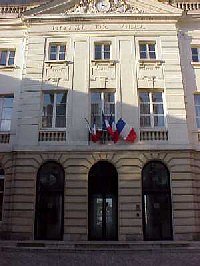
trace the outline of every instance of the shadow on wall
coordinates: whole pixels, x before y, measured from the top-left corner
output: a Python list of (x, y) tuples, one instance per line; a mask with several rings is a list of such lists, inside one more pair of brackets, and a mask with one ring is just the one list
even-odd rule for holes
[[(4, 81), (0, 88), (3, 94), (7, 94), (6, 86), (10, 86), (13, 90), (9, 90), (9, 94), (14, 94), (14, 102), (12, 115), (11, 132), (11, 137), (10, 142), (14, 148), (36, 147), (42, 143), (53, 144), (54, 146), (59, 145), (59, 149), (65, 149), (68, 147), (63, 145), (63, 140), (60, 144), (53, 141), (40, 141), (39, 131), (47, 129), (42, 127), (42, 110), (44, 93), (55, 92), (53, 93), (63, 92), (67, 92), (66, 109), (66, 129), (63, 134), (66, 135), (66, 140), (65, 145), (80, 147), (88, 144), (88, 130), (85, 118), (93, 124), (91, 120), (91, 94), (92, 90), (83, 86), (85, 93), (81, 91), (73, 85), (74, 81), (72, 79), (71, 86), (59, 86), (59, 84), (48, 84), (37, 80), (24, 78), (20, 83), (18, 79), (5, 75), (0, 74), (0, 80)], [(168, 114), (173, 108), (171, 103), (169, 111), (168, 106), (169, 102), (163, 107), (167, 109), (165, 119), (166, 127), (161, 128), (160, 130), (148, 129), (141, 134), (139, 118), (138, 95), (134, 90), (134, 86), (130, 92), (123, 93), (127, 89), (122, 86), (122, 93), (117, 88), (115, 94), (115, 120), (117, 121), (120, 117), (127, 122), (127, 124), (134, 128), (138, 136), (136, 142), (132, 145), (128, 145), (129, 148), (139, 145), (152, 144), (152, 148), (162, 144), (166, 145), (173, 144), (188, 144), (187, 126), (185, 118), (181, 119), (179, 111), (174, 107), (177, 113), (172, 116)], [(55, 112), (63, 114), (63, 106), (56, 110), (55, 103), (53, 108), (48, 107), (49, 113), (53, 114), (53, 122), (55, 125)], [(98, 90), (103, 93), (114, 92), (114, 88)], [(123, 140), (117, 144), (113, 144), (112, 147), (116, 147), (120, 144), (126, 144)], [(162, 105), (157, 103), (157, 111), (162, 110)], [(56, 101), (55, 97), (51, 96), (51, 102)], [(62, 139), (63, 135), (58, 133), (57, 137)], [(133, 105), (125, 103), (129, 102), (132, 98)], [(51, 118), (46, 119), (46, 123), (50, 123)], [(49, 128), (49, 131), (58, 131), (55, 129)], [(148, 104), (143, 107), (148, 109)], [(164, 92), (164, 97), (166, 96), (166, 92)], [(106, 106), (105, 109), (110, 107)], [(102, 149), (104, 147), (100, 145)]]

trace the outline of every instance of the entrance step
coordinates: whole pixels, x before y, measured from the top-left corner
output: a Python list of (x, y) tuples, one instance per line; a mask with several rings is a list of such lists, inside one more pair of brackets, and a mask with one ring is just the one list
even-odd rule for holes
[(115, 242), (102, 242), (104, 241), (98, 242), (93, 241), (79, 242), (52, 241), (0, 241), (0, 250), (28, 250), (55, 251), (72, 252), (83, 251), (81, 252), (92, 251), (115, 251), (113, 252), (122, 251), (129, 251), (133, 252), (146, 251), (177, 252), (177, 251), (181, 252), (190, 251), (196, 252), (200, 252), (200, 241), (191, 242), (181, 241), (175, 241), (143, 242), (119, 242), (121, 241)]

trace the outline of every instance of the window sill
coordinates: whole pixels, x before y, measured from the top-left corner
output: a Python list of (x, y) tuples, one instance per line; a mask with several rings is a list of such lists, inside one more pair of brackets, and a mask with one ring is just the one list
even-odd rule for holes
[(141, 126), (140, 131), (165, 131), (169, 130), (165, 127), (163, 127), (151, 128), (152, 127), (146, 128), (148, 127), (142, 128)]
[(200, 62), (191, 62), (191, 64), (193, 67), (200, 68)]
[(8, 71), (12, 71), (16, 69), (17, 69), (21, 68), (15, 65), (5, 66), (0, 65), (0, 70)]
[(147, 65), (161, 65), (165, 62), (163, 60), (153, 59), (139, 59), (138, 61), (140, 65), (140, 66)]
[(66, 128), (42, 128), (38, 131), (46, 131), (44, 132), (48, 131), (47, 132), (53, 131), (51, 132), (61, 132), (66, 131)]
[(67, 64), (72, 64), (73, 62), (66, 60), (46, 60), (45, 63), (48, 64), (64, 64), (69, 65)]
[(112, 66), (116, 65), (117, 62), (118, 64), (118, 61), (116, 60), (109, 60), (97, 59), (99, 60), (95, 59), (90, 61), (92, 62), (92, 64), (96, 65), (101, 64), (113, 65)]

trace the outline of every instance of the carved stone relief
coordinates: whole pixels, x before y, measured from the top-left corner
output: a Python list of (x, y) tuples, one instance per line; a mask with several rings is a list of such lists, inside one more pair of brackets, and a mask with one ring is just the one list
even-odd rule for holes
[(163, 67), (162, 63), (158, 63), (148, 63), (140, 64), (138, 68), (138, 87), (141, 88), (159, 88), (164, 86), (164, 80)]
[(98, 88), (99, 86), (103, 88), (106, 88), (112, 86), (113, 82), (115, 83), (116, 77), (116, 62), (114, 61), (98, 62), (94, 60), (91, 64), (90, 86), (92, 88)]
[(56, 85), (56, 84), (63, 85), (68, 81), (69, 81), (69, 67), (68, 63), (45, 63), (44, 70), (44, 81), (47, 83), (53, 84)]
[(72, 8), (66, 11), (65, 14), (86, 14), (107, 13), (133, 13), (137, 14), (144, 13), (151, 13), (150, 7), (144, 7), (136, 3), (132, 4), (127, 3), (125, 0), (81, 0), (79, 4), (76, 5)]

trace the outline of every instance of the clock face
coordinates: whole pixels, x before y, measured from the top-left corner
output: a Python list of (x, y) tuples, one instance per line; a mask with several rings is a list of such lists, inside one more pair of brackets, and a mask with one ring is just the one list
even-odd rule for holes
[(98, 11), (106, 12), (107, 11), (110, 9), (110, 2), (107, 0), (100, 0), (96, 3), (96, 7)]

